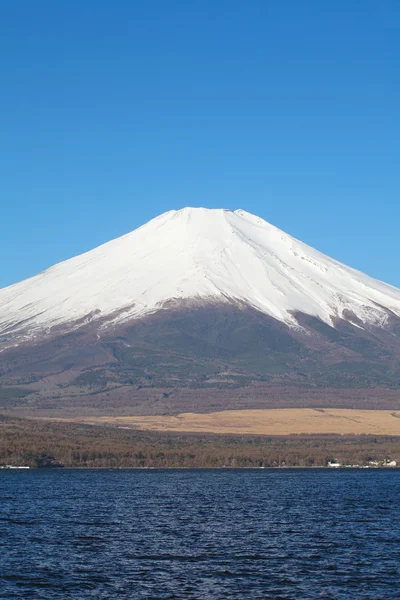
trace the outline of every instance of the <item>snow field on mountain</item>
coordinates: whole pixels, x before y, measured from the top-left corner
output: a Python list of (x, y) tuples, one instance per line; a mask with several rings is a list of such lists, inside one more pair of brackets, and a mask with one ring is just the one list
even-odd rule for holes
[(11, 327), (14, 336), (28, 336), (45, 332), (57, 325), (67, 326), (81, 319), (108, 317), (114, 322), (124, 321), (142, 316), (160, 308), (171, 300), (185, 299), (223, 301), (238, 301), (256, 308), (290, 326), (297, 324), (292, 312), (299, 311), (319, 317), (326, 323), (332, 324), (332, 318), (343, 316), (343, 311), (351, 311), (362, 323), (384, 325), (390, 310), (400, 317), (400, 290), (343, 265), (297, 240), (263, 220), (242, 210), (231, 211), (220, 209), (187, 208), (165, 213), (136, 230), (86, 253), (58, 264), (29, 279), (0, 290), (0, 333)]

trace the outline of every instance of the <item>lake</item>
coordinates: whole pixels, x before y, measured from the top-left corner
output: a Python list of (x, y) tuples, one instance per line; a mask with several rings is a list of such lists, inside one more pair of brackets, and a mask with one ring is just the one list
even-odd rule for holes
[(50, 599), (214, 599), (381, 599), (400, 598), (400, 469), (342, 470), (298, 469), (227, 470), (60, 470), (0, 471), (0, 599)]

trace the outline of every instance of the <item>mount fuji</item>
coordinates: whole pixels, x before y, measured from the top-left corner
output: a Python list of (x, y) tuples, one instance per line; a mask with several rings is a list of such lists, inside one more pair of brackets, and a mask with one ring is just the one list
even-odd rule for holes
[(400, 290), (333, 260), (259, 218), (241, 210), (186, 208), (167, 212), (134, 231), (75, 258), (64, 261), (31, 278), (0, 290), (0, 403), (45, 411), (84, 406), (97, 410), (117, 405), (125, 411), (153, 412), (163, 406), (166, 413), (183, 407), (204, 410), (218, 407), (274, 405), (296, 405), (302, 402), (332, 403), (332, 396), (339, 406), (358, 404), (398, 407), (400, 383)]

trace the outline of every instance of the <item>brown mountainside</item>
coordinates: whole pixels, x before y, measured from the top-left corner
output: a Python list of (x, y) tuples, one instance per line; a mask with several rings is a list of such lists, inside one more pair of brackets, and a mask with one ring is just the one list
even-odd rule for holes
[(392, 314), (385, 328), (372, 326), (361, 328), (350, 320), (338, 320), (333, 328), (319, 319), (300, 313), (296, 315), (300, 328), (294, 329), (255, 309), (239, 304), (210, 304), (196, 305), (175, 305), (117, 327), (98, 329), (98, 324), (85, 324), (73, 331), (51, 335), (35, 343), (26, 343), (0, 352), (0, 411), (16, 411), (21, 414), (53, 414), (69, 412), (80, 414), (175, 414), (188, 411), (205, 412), (236, 408), (306, 407), (315, 406), (400, 409), (400, 319)]

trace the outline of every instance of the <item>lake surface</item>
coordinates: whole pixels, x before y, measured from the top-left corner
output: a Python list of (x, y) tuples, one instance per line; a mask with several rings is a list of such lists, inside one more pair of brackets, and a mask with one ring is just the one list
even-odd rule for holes
[(0, 598), (52, 599), (230, 599), (383, 599), (400, 598), (400, 470), (264, 470), (96, 470), (0, 471)]

